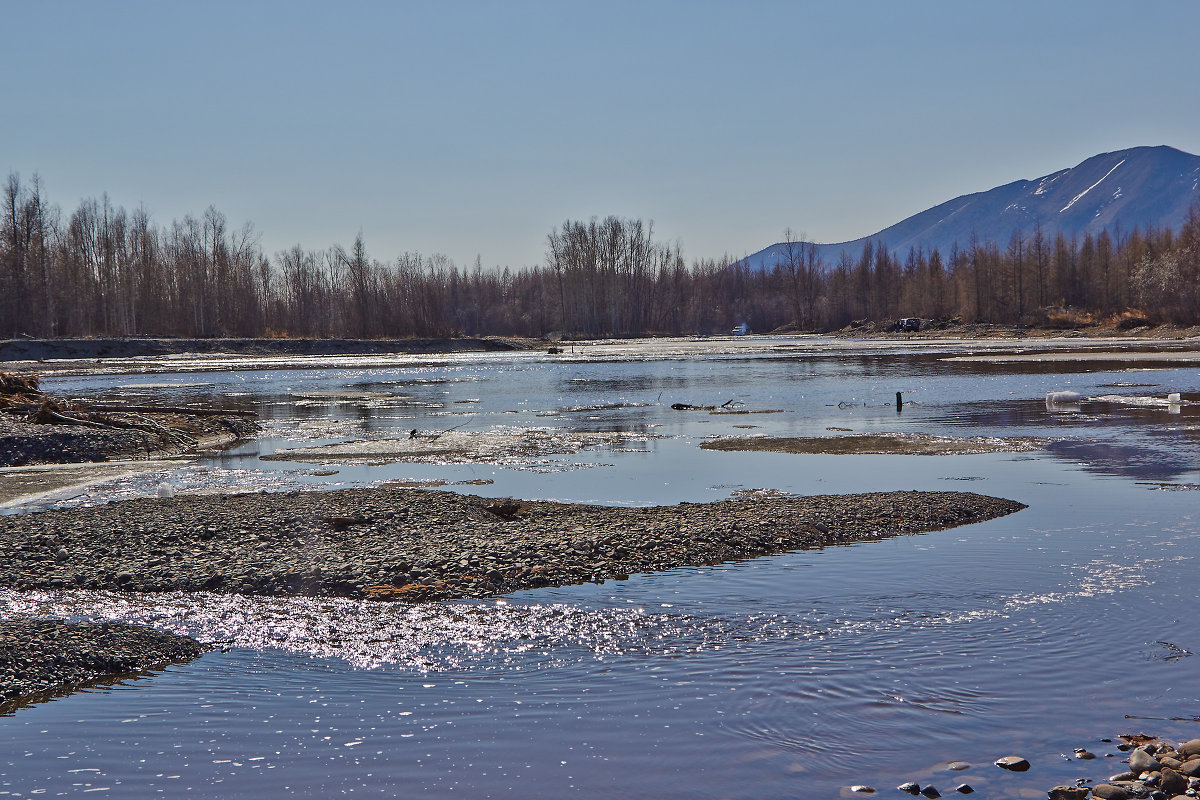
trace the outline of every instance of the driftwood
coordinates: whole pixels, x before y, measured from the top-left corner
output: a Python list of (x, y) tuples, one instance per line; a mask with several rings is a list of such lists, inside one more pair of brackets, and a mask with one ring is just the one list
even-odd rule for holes
[(69, 404), (45, 398), (40, 404), (22, 404), (0, 409), (7, 413), (21, 413), (28, 421), (38, 424), (59, 425), (111, 430), (123, 429), (134, 430), (157, 436), (166, 446), (184, 450), (197, 446), (196, 440), (190, 436), (143, 416), (126, 412), (120, 415), (100, 413), (85, 407), (74, 408)]
[(246, 410), (199, 408), (180, 406), (150, 406), (128, 405), (101, 405), (89, 404), (83, 407), (90, 411), (105, 413), (158, 413), (203, 416), (255, 416), (256, 412), (252, 410)]
[(69, 416), (53, 409), (48, 404), (44, 404), (34, 415), (34, 421), (41, 424), (55, 424), (106, 429), (114, 426), (85, 419)]
[(0, 372), (0, 394), (42, 394), (38, 388), (39, 380), (36, 374), (24, 375), (6, 372)]
[[(140, 406), (92, 405), (72, 404), (72, 408), (90, 413), (110, 414), (115, 413), (158, 414), (176, 414), (188, 416), (256, 416), (256, 412), (251, 410), (196, 409), (185, 407), (161, 406)], [(27, 415), (37, 413), (42, 406), (42, 403), (26, 402), (17, 402), (0, 408), (0, 413)]]
[(676, 403), (672, 404), (671, 409), (679, 411), (707, 411), (712, 412), (718, 409), (726, 409), (733, 405), (743, 405), (739, 402), (731, 399), (719, 406), (711, 405), (696, 405), (685, 403)]
[(148, 456), (151, 450), (166, 452), (194, 450), (199, 442), (190, 434), (145, 415), (211, 416), (256, 416), (254, 411), (188, 407), (96, 404), (63, 400), (46, 394), (38, 389), (37, 375), (24, 376), (0, 371), (0, 413), (18, 416), (28, 423), (44, 425), (69, 426), (101, 430), (127, 430), (136, 431), (151, 437), (143, 440)]

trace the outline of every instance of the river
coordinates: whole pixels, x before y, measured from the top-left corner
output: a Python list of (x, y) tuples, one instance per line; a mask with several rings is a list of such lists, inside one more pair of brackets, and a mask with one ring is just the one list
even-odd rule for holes
[[(411, 607), (370, 602), (170, 595), (143, 598), (89, 593), (0, 593), (0, 616), (30, 613), (140, 621), (190, 633), (220, 648), (192, 662), (0, 716), (0, 796), (68, 796), (91, 789), (122, 797), (252, 798), (293, 796), (808, 798), (848, 796), (852, 784), (868, 784), (888, 797), (906, 779), (937, 786), (945, 796), (964, 781), (986, 798), (1042, 797), (1055, 784), (1120, 772), (1119, 752), (1099, 738), (1140, 731), (1183, 739), (1200, 736), (1194, 553), (1200, 531), (1200, 377), (1195, 349), (1094, 342), (840, 342), (812, 337), (585, 343), (555, 355), (533, 352), (410, 357), (132, 359), (83, 367), (44, 365), (44, 390), (89, 399), (219, 404), (258, 409), (265, 428), (260, 440), (222, 453), (40, 496), (11, 512), (169, 492), (314, 490), (400, 481), (483, 495), (629, 505), (699, 502), (764, 491), (823, 494), (905, 489), (976, 491), (1029, 505), (1015, 515), (952, 530), (512, 595), (500, 599)], [(827, 436), (876, 432), (1046, 439), (1035, 452), (935, 456), (743, 453), (700, 450), (706, 438), (739, 435)], [(469, 433), (480, 443), (535, 431), (545, 446), (414, 464), (390, 457), (289, 459), (285, 449), (409, 439)], [(1028, 757), (1032, 770), (1009, 774), (990, 763), (1009, 753)], [(1113, 759), (1083, 763), (1070, 756), (1080, 746)], [(1052, 391), (1078, 391), (1080, 402), (1046, 404)], [(717, 407), (720, 413), (674, 410), (675, 403)], [(945, 771), (950, 760), (971, 763), (965, 772)]]

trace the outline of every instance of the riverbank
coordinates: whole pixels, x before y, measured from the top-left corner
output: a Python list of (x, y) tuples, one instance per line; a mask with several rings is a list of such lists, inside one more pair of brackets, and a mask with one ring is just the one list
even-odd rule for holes
[(193, 639), (145, 627), (112, 622), (96, 623), (68, 623), (60, 620), (18, 619), (0, 622), (0, 713), (9, 712), (20, 705), (57, 696), (100, 681), (127, 676), (196, 658), (209, 649)]
[(1127, 318), (1092, 321), (1086, 318), (1060, 320), (1055, 323), (1024, 325), (977, 322), (971, 323), (924, 320), (920, 331), (897, 332), (893, 321), (884, 322), (862, 321), (831, 332), (831, 336), (848, 339), (963, 339), (967, 340), (990, 339), (1050, 339), (1063, 338), (1096, 339), (1130, 338), (1152, 342), (1164, 340), (1186, 340), (1200, 338), (1200, 325), (1183, 326), (1170, 323), (1152, 324), (1147, 320)]
[(400, 487), (321, 492), (148, 498), (96, 506), (0, 517), (0, 586), (21, 590), (75, 588), (150, 592), (174, 590), (275, 595), (309, 595), (425, 601), (451, 598), (496, 596), (528, 588), (574, 584), (693, 565), (711, 564), (800, 548), (819, 547), (948, 528), (1011, 514), (1025, 506), (1009, 500), (957, 492), (892, 492), (836, 496), (752, 498), (639, 509), (483, 498)]
[(338, 355), (413, 354), (467, 352), (501, 352), (528, 349), (544, 346), (543, 342), (502, 337), (400, 339), (232, 338), (103, 337), (99, 338), (23, 339), (0, 340), (0, 362), (41, 362), (53, 359), (87, 360), (179, 355), (189, 353), (204, 354), (271, 355)]

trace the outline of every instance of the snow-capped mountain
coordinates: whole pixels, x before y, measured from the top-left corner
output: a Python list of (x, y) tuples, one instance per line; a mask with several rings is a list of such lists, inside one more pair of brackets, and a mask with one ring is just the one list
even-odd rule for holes
[[(970, 245), (973, 233), (980, 242), (992, 241), (1006, 248), (1014, 231), (1019, 230), (1029, 237), (1039, 221), (1044, 235), (1052, 241), (1059, 231), (1068, 237), (1107, 230), (1114, 236), (1149, 227), (1178, 229), (1192, 206), (1200, 202), (1200, 157), (1166, 146), (1133, 148), (1094, 156), (1077, 165), (1033, 180), (1020, 180), (983, 192), (961, 196), (917, 214), (872, 235), (848, 242), (817, 245), (826, 266), (835, 266), (844, 251), (856, 259), (868, 240), (884, 245), (902, 258), (911, 248), (939, 249), (945, 258), (956, 241), (961, 249)], [(781, 256), (782, 244), (774, 244), (742, 260), (758, 269), (771, 269)]]

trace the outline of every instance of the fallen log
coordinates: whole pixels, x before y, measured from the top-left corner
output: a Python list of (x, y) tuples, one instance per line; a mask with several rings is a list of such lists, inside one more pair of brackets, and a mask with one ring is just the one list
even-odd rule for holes
[(36, 411), (35, 421), (42, 424), (55, 424), (73, 426), (78, 426), (105, 429), (115, 427), (110, 425), (66, 415), (43, 406)]
[(155, 413), (203, 416), (256, 416), (257, 412), (253, 410), (205, 408), (198, 408), (182, 406), (157, 406), (88, 404), (80, 406), (90, 411), (104, 413), (127, 413), (151, 414)]

